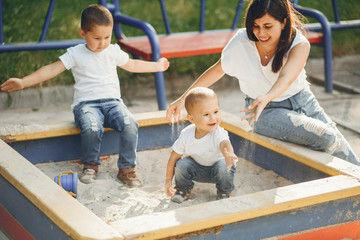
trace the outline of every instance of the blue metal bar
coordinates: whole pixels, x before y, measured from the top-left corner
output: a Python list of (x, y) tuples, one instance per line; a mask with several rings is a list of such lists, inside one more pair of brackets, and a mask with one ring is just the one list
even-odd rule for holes
[(206, 0), (201, 0), (200, 13), (200, 19), (199, 28), (199, 32), (203, 32), (205, 29), (205, 12), (206, 4)]
[(46, 16), (43, 27), (42, 32), (40, 37), (39, 42), (43, 42), (45, 40), (49, 26), (52, 15), (56, 1), (57, 0), (51, 0), (49, 4), (48, 10)]
[(340, 22), (340, 19), (338, 9), (337, 2), (336, 0), (332, 0), (333, 11), (334, 13), (335, 22), (338, 23)]
[(0, 0), (0, 14), (1, 12), (0, 19), (0, 44), (3, 44), (4, 40), (3, 42), (3, 10), (2, 6), (3, 6), (2, 0)]
[(107, 4), (107, 0), (98, 0), (98, 4), (103, 5), (101, 6), (106, 6)]
[[(157, 34), (154, 28), (150, 24), (128, 16), (118, 13), (114, 13), (114, 21), (131, 26), (135, 28), (141, 29), (146, 34), (149, 39), (151, 45), (152, 51), (152, 61), (156, 61), (161, 58), (161, 54), (160, 50), (159, 41)], [(162, 72), (155, 72), (155, 83), (156, 87), (157, 99), (159, 110), (166, 110), (166, 99), (164, 79)]]
[(241, 12), (243, 5), (243, 0), (239, 0), (236, 10), (236, 14), (235, 14), (231, 28), (233, 30), (235, 30), (237, 26), (237, 22), (238, 23)]
[(36, 43), (10, 44), (6, 44), (0, 45), (0, 53), (5, 52), (9, 52), (28, 51), (47, 50), (64, 49), (86, 42), (82, 39), (76, 39), (74, 40), (53, 41), (47, 41)]
[(159, 42), (156, 31), (155, 30), (150, 24), (131, 17), (118, 13), (114, 13), (114, 18), (115, 22), (119, 22), (119, 23), (131, 26), (135, 28), (141, 29), (147, 36), (148, 37), (153, 50), (153, 51), (158, 52), (153, 60), (157, 61), (161, 56), (160, 51)]
[(113, 15), (116, 11), (117, 10), (115, 5), (117, 4), (114, 4), (114, 0), (112, 3), (108, 3), (107, 0), (99, 0), (98, 3), (98, 4), (103, 6), (107, 8)]
[(120, 1), (118, 0), (112, 0), (112, 2), (115, 7), (114, 11), (116, 12), (120, 12)]
[[(330, 22), (329, 23), (331, 30), (340, 30), (345, 29), (360, 28), (360, 20), (346, 20), (342, 21), (338, 22), (340, 23)], [(315, 31), (321, 31), (322, 29), (322, 27), (320, 23), (308, 23), (310, 24), (305, 24), (305, 26), (308, 30)]]
[(313, 9), (302, 7), (298, 5), (294, 5), (294, 8), (298, 11), (305, 16), (309, 16), (316, 19), (320, 22), (322, 28), (323, 36), (324, 59), (325, 75), (325, 91), (332, 94), (333, 88), (332, 64), (332, 41), (331, 30), (330, 25), (327, 19), (320, 11)]
[[(112, 13), (114, 14), (118, 12), (120, 13), (120, 4), (119, 0), (112, 0), (112, 5), (114, 8)], [(107, 4), (107, 7), (109, 7), (109, 4)]]
[(163, 16), (163, 20), (164, 22), (167, 35), (170, 35), (172, 32), (169, 22), (168, 15), (166, 10), (166, 6), (164, 1), (163, 0), (159, 0), (161, 8), (162, 16)]
[[(99, 0), (98, 3), (99, 4), (106, 7), (112, 14), (113, 16), (115, 12), (120, 12), (120, 5), (118, 0), (112, 0), (112, 3), (108, 3), (107, 0)], [(121, 24), (119, 24), (114, 22), (113, 30), (116, 38), (119, 39), (123, 36), (121, 36), (122, 33), (121, 28)]]
[[(116, 38), (119, 39), (123, 38), (125, 36), (123, 36), (121, 23), (114, 21), (114, 25), (113, 30)], [(118, 0), (112, 0), (112, 4), (113, 8), (112, 14), (114, 17), (115, 13), (120, 13), (120, 1)], [(105, 5), (108, 7), (109, 7), (109, 4)]]

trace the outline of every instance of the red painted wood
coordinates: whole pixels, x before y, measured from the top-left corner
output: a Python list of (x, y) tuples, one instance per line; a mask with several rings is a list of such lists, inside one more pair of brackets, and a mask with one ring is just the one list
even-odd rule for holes
[(317, 44), (322, 42), (323, 40), (323, 34), (318, 32), (312, 32), (310, 31), (305, 34), (305, 35), (311, 44)]
[[(162, 57), (172, 58), (203, 55), (210, 54), (220, 53), (225, 46), (231, 38), (237, 31), (225, 30), (227, 31), (218, 31), (202, 33), (183, 33), (173, 34), (165, 36), (160, 36), (159, 39), (160, 49)], [(122, 48), (143, 58), (151, 61), (151, 47), (147, 37), (137, 37), (135, 38), (122, 39), (118, 42)]]
[(14, 240), (25, 240), (23, 239), (30, 240), (35, 240), (31, 234), (25, 229), (23, 227), (11, 214), (9, 214), (7, 210), (3, 208), (3, 207), (0, 203), (0, 227), (4, 230), (6, 234), (12, 238)]
[(360, 221), (356, 221), (354, 222), (346, 223), (339, 225), (327, 228), (324, 228), (317, 230), (289, 237), (278, 239), (279, 240), (313, 240), (311, 239), (318, 240), (344, 240), (342, 239), (351, 240), (356, 240), (360, 239)]
[[(201, 33), (194, 32), (190, 33), (180, 33), (163, 36), (159, 36), (159, 44), (162, 57), (173, 58), (204, 55), (220, 53), (229, 41), (235, 34), (237, 30), (232, 31), (228, 30), (222, 31), (212, 31)], [(119, 40), (119, 45), (125, 50), (147, 60), (151, 60), (151, 46), (148, 39), (145, 35), (144, 37), (135, 37)], [(322, 42), (322, 34), (315, 32), (308, 32), (306, 35), (311, 44)]]

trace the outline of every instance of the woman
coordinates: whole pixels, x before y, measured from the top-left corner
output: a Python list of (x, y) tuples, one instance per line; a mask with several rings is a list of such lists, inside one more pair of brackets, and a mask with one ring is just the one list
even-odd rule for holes
[(242, 119), (247, 119), (257, 133), (274, 138), (307, 146), (316, 150), (324, 151), (355, 164), (360, 165), (359, 159), (355, 154), (346, 140), (336, 127), (334, 122), (327, 116), (310, 90), (304, 67), (310, 50), (310, 45), (302, 32), (302, 24), (296, 15), (300, 15), (293, 9), (289, 0), (252, 0), (247, 8), (245, 23), (246, 28), (240, 29), (223, 50), (221, 57), (218, 62), (205, 71), (179, 99), (172, 103), (167, 111), (168, 121), (173, 117), (178, 120), (187, 92), (194, 87), (208, 87), (220, 79), (225, 74), (236, 77), (239, 81), (241, 91), (246, 94), (246, 110), (240, 111), (249, 113)]

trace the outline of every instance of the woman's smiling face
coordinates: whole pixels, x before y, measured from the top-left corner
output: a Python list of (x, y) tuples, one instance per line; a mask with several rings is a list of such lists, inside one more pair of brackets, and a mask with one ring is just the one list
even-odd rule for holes
[(285, 26), (286, 22), (286, 18), (283, 23), (277, 20), (269, 14), (266, 14), (260, 18), (254, 20), (253, 28), (252, 30), (254, 34), (259, 41), (262, 45), (266, 45), (268, 47), (272, 46), (276, 47), (280, 39), (281, 34), (282, 30)]

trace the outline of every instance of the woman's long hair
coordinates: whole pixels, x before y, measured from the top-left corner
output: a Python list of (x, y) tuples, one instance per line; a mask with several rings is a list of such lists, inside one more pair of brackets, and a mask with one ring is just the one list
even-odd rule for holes
[(262, 17), (266, 14), (270, 15), (283, 24), (286, 18), (286, 23), (284, 29), (282, 30), (280, 38), (272, 65), (272, 71), (276, 73), (280, 70), (283, 64), (283, 58), (286, 53), (289, 49), (296, 34), (296, 30), (304, 31), (303, 25), (299, 18), (304, 19), (306, 18), (303, 16), (293, 8), (291, 2), (288, 0), (252, 0), (249, 4), (246, 11), (245, 24), (246, 29), (247, 33), (249, 39), (253, 41), (259, 41), (253, 33), (254, 21)]

